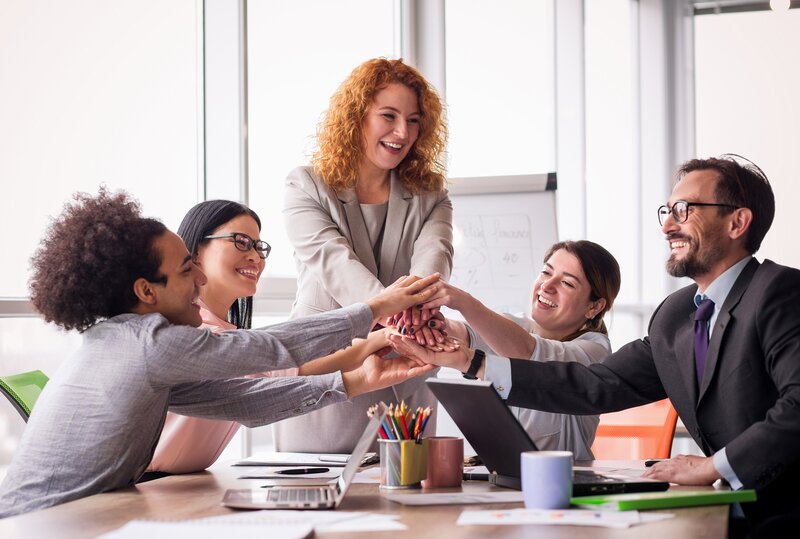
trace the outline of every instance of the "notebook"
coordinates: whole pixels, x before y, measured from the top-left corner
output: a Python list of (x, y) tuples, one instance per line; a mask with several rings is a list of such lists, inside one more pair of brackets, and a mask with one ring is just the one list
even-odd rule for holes
[(575, 497), (571, 498), (571, 504), (580, 507), (597, 510), (602, 509), (621, 510), (640, 510), (726, 504), (751, 502), (756, 501), (756, 490), (702, 490), (698, 491), (684, 490), (627, 494)]
[[(527, 451), (538, 451), (537, 447), (494, 388), (491, 382), (428, 378), (426, 382), (490, 472), (489, 481), (501, 486), (520, 490), (520, 453)], [(663, 491), (669, 489), (669, 483), (642, 478), (635, 478), (580, 470), (573, 473), (573, 496), (636, 492)]]
[(333, 509), (338, 506), (345, 495), (366, 453), (378, 436), (378, 431), (388, 409), (384, 403), (380, 403), (377, 411), (368, 423), (352, 454), (335, 484), (320, 486), (279, 486), (256, 489), (230, 489), (225, 492), (222, 504), (229, 507), (245, 509)]

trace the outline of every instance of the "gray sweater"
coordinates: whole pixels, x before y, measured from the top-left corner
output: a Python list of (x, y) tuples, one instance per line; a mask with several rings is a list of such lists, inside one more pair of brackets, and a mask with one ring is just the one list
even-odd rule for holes
[(85, 332), (82, 347), (61, 366), (40, 395), (0, 491), (0, 519), (133, 484), (149, 464), (168, 409), (179, 414), (238, 421), (248, 426), (262, 425), (347, 400), (340, 372), (318, 376), (282, 378), (239, 378), (250, 373), (294, 367), (349, 345), (353, 338), (366, 336), (373, 322), (371, 310), (364, 303), (258, 330), (231, 331), (217, 335), (207, 330), (169, 324), (163, 316), (124, 314), (100, 323)]

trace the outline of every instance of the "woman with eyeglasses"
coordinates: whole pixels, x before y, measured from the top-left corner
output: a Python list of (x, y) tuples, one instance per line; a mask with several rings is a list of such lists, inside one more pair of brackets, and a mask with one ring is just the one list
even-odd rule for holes
[[(203, 327), (215, 332), (251, 328), (253, 297), (271, 247), (260, 238), (261, 223), (257, 214), (248, 207), (236, 202), (224, 200), (212, 200), (197, 204), (187, 214), (177, 230), (192, 255), (194, 263), (206, 274), (207, 282), (201, 289), (199, 303)], [(167, 417), (148, 472), (161, 473), (189, 473), (203, 470), (215, 462), (240, 427), (239, 423), (178, 415), (170, 412)], [(357, 339), (349, 348), (304, 364), (300, 369), (274, 370), (259, 375), (272, 377), (323, 374), (339, 370), (346, 371), (357, 368), (368, 355), (386, 346), (387, 342), (384, 331), (371, 332), (367, 339)]]

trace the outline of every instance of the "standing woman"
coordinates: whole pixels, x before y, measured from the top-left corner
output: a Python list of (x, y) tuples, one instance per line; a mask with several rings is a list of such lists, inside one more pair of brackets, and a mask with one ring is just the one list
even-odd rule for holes
[[(287, 233), (293, 246), (298, 276), (298, 290), (291, 316), (296, 317), (327, 311), (369, 298), (401, 276), (440, 273), (443, 280), (449, 279), (452, 267), (452, 205), (447, 195), (444, 160), (447, 133), (442, 102), (437, 93), (418, 71), (399, 60), (371, 59), (356, 68), (331, 98), (330, 107), (318, 130), (318, 149), (312, 158), (312, 166), (293, 169), (287, 178), (284, 211)], [(430, 406), (436, 401), (420, 378), (311, 414), (275, 424), (277, 451), (351, 452), (366, 423), (366, 408), (377, 401), (405, 401), (412, 406)]]
[[(271, 246), (260, 238), (261, 221), (255, 212), (243, 204), (226, 200), (212, 200), (199, 203), (188, 211), (177, 230), (192, 255), (194, 263), (205, 273), (207, 281), (200, 291), (198, 302), (203, 328), (219, 333), (227, 330), (250, 329), (253, 309), (253, 298)], [(240, 427), (238, 422), (190, 417), (168, 412), (161, 435), (148, 470), (156, 474), (169, 473), (189, 473), (203, 470), (215, 462)], [(348, 371), (359, 367), (366, 356), (386, 345), (385, 331), (370, 332), (368, 339), (356, 339), (348, 349), (305, 363), (299, 368), (268, 371), (256, 376), (272, 377), (323, 374), (339, 370)]]

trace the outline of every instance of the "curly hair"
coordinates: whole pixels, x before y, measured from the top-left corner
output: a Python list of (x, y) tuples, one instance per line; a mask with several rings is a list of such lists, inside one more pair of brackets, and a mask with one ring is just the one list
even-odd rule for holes
[(420, 112), (420, 132), (417, 140), (396, 170), (406, 189), (413, 193), (443, 190), (446, 183), (444, 157), (448, 134), (443, 104), (438, 94), (417, 70), (403, 63), (402, 59), (392, 60), (384, 58), (375, 58), (367, 61), (357, 67), (341, 85), (331, 98), (329, 108), (317, 129), (318, 148), (312, 158), (313, 168), (326, 184), (335, 189), (353, 188), (357, 180), (359, 167), (364, 155), (362, 123), (377, 91), (392, 83), (400, 83), (411, 89), (417, 95)]
[[(210, 200), (199, 203), (189, 210), (179, 226), (177, 233), (184, 241), (193, 258), (197, 256), (200, 246), (207, 244), (210, 240), (204, 237), (213, 234), (216, 229), (241, 215), (247, 215), (253, 218), (261, 231), (261, 221), (257, 214), (250, 208), (240, 203), (227, 200)], [(228, 314), (228, 321), (235, 325), (238, 329), (250, 329), (252, 324), (253, 298), (249, 296), (236, 299), (230, 307)]]
[(109, 193), (105, 187), (101, 187), (97, 196), (81, 193), (73, 194), (74, 201), (65, 204), (62, 214), (52, 221), (31, 260), (32, 275), (29, 282), (32, 303), (45, 320), (68, 330), (75, 329), (82, 332), (101, 320), (131, 311), (139, 301), (133, 290), (133, 283), (141, 276), (152, 282), (166, 283), (166, 277), (160, 274), (161, 255), (154, 247), (154, 241), (167, 230), (160, 221), (142, 217), (140, 204), (124, 192)]

